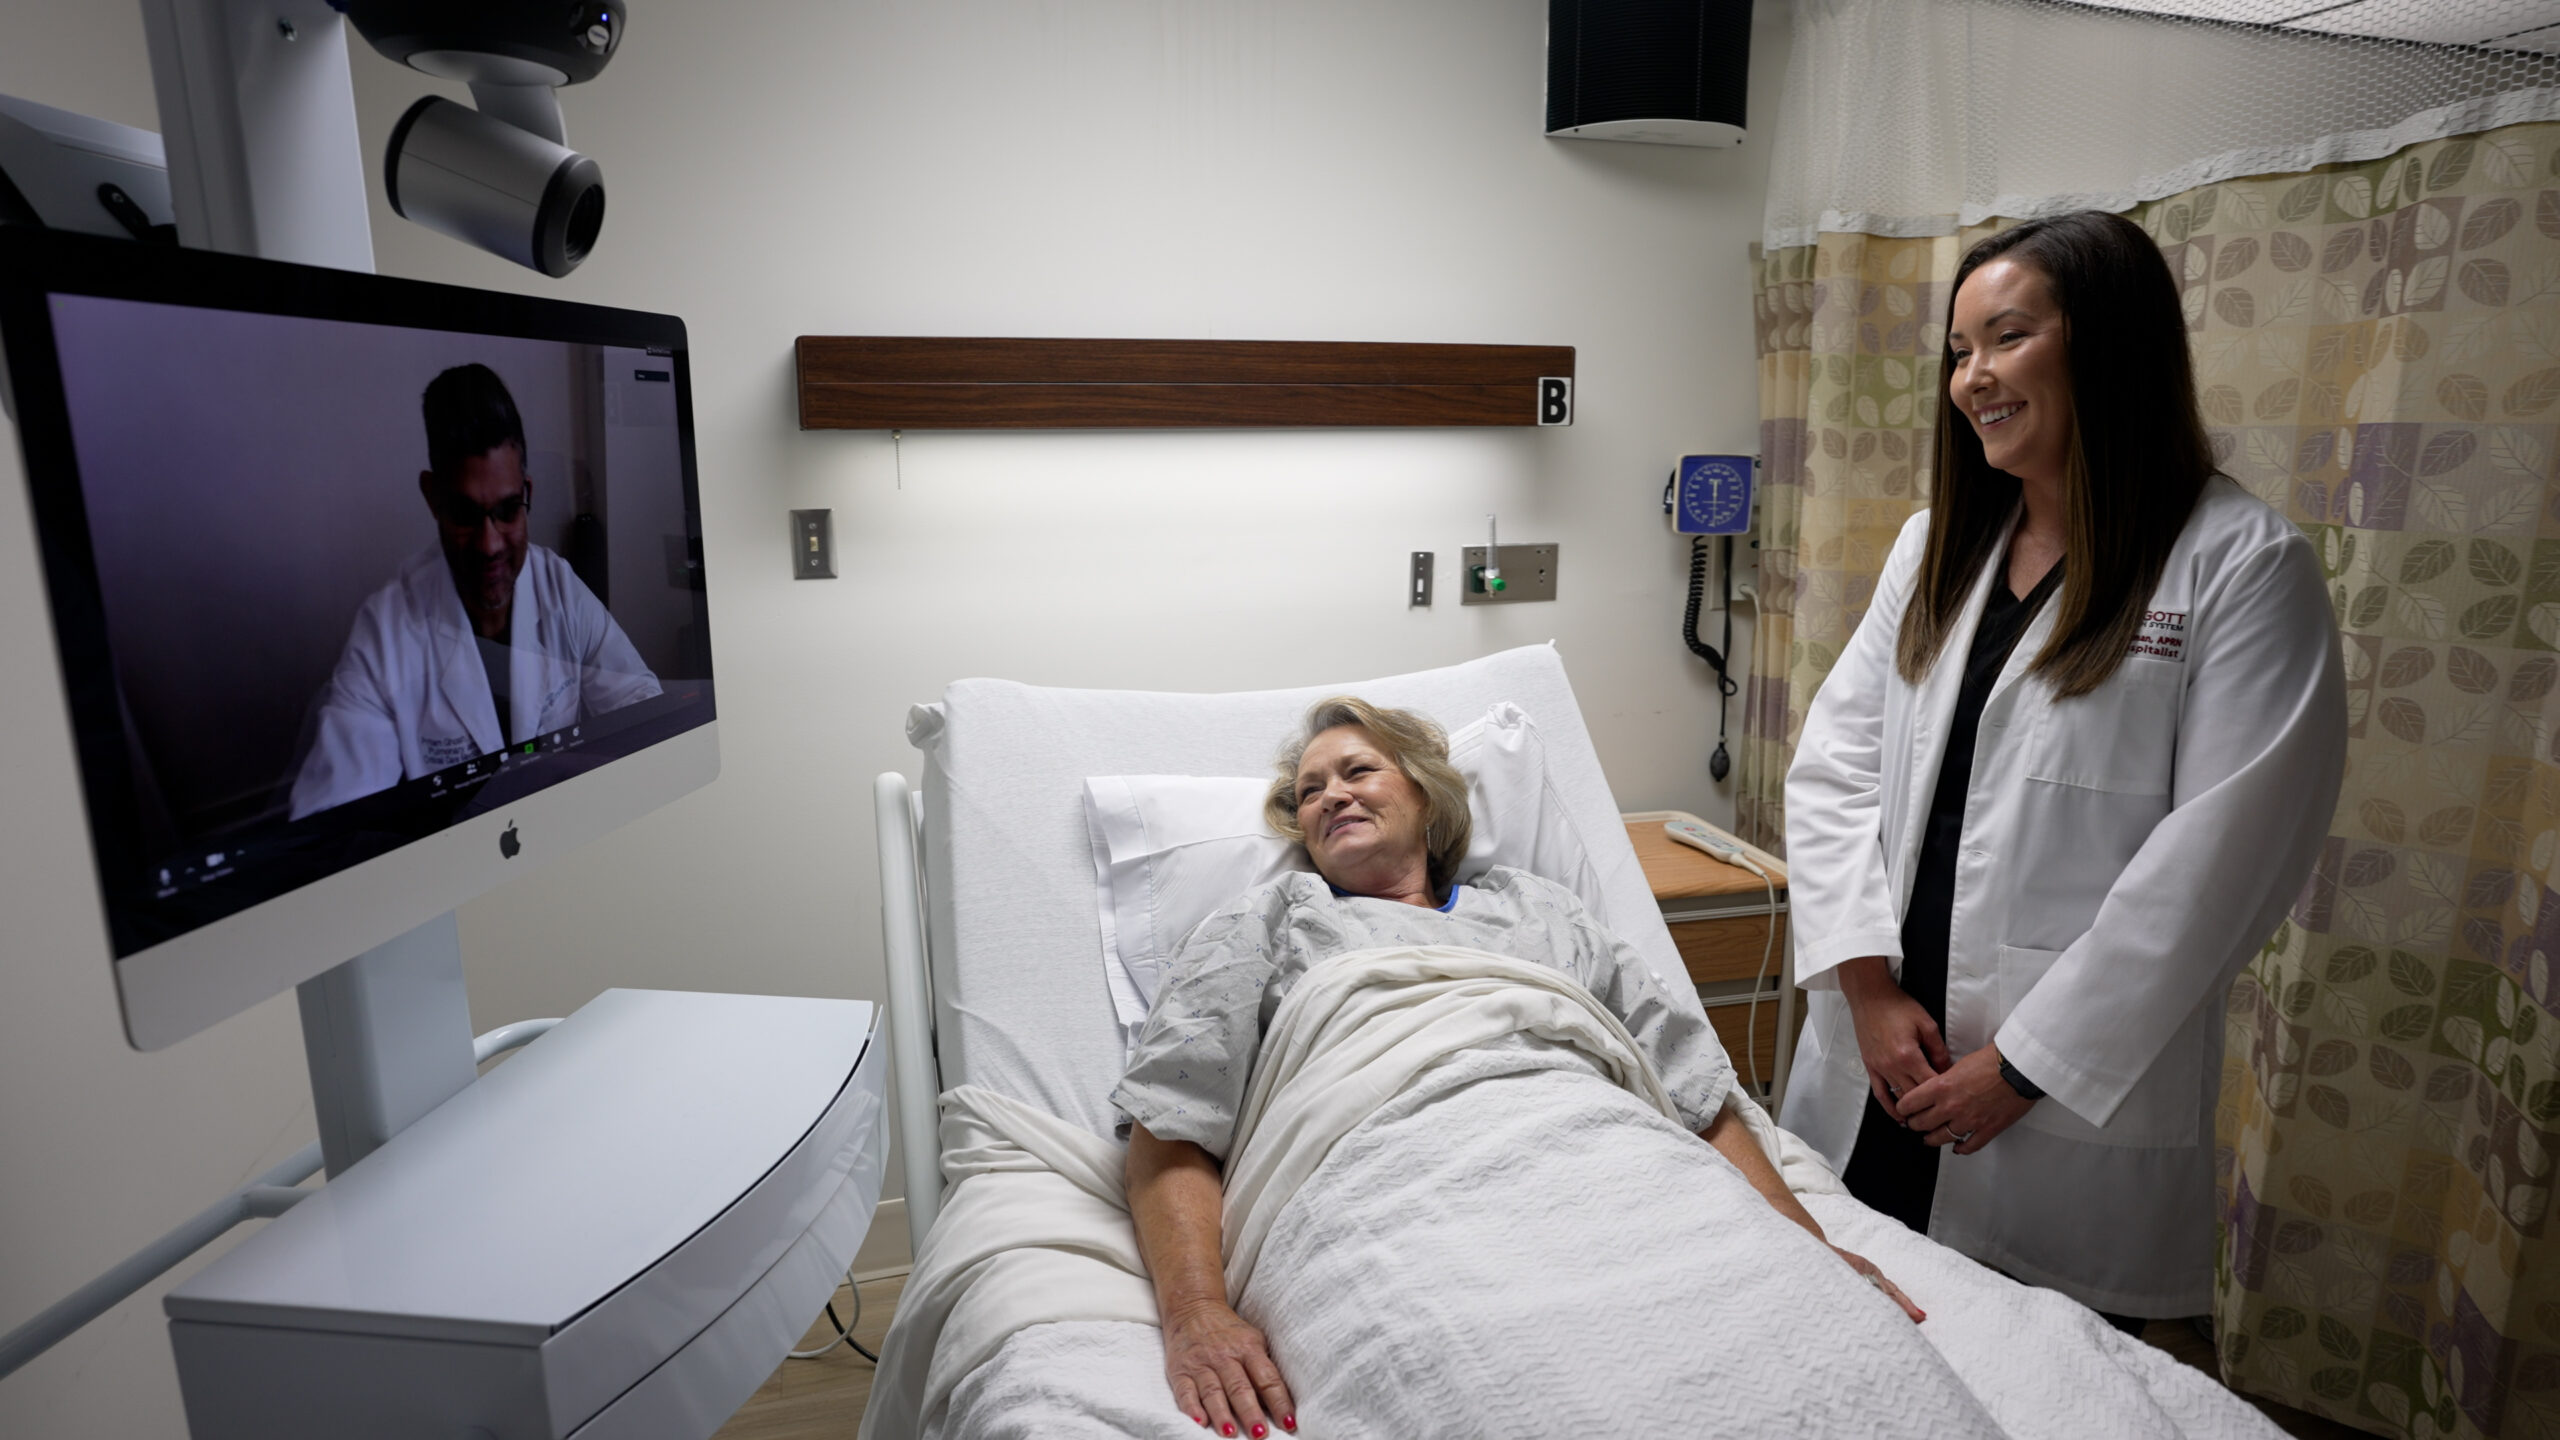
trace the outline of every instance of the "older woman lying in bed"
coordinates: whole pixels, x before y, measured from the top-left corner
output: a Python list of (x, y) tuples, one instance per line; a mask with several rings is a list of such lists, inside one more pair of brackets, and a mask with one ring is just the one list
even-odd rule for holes
[[(1201, 923), (1178, 954), (1112, 1099), (1133, 1121), (1127, 1166), (1129, 1206), (1160, 1305), (1169, 1385), (1185, 1414), (1226, 1434), (1265, 1435), (1268, 1420), (1295, 1429), (1294, 1402), (1261, 1332), (1230, 1306), (1221, 1265), (1222, 1173), (1264, 1035), (1287, 994), (1317, 964), (1354, 951), (1401, 945), (1466, 946), (1562, 970), (1616, 1016), (1661, 1082), (1682, 1122), (1736, 1167), (1772, 1208), (1820, 1240), (1824, 1232), (1792, 1195), (1733, 1109), (1734, 1069), (1694, 1007), (1677, 1007), (1633, 948), (1595, 923), (1569, 889), (1519, 870), (1498, 866), (1469, 886), (1452, 879), (1471, 839), (1465, 781), (1449, 763), (1444, 737), (1428, 719), (1342, 696), (1318, 704), (1285, 752), (1265, 812), (1279, 833), (1302, 841), (1318, 874), (1296, 873), (1255, 890)], [(1833, 1249), (1918, 1321), (1922, 1313), (1865, 1259)]]

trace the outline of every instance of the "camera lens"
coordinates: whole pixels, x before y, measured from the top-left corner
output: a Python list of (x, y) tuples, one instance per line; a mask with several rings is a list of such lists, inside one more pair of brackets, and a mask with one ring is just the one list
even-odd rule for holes
[(581, 263), (591, 250), (601, 230), (605, 208), (605, 195), (602, 186), (598, 185), (582, 191), (575, 200), (565, 229), (564, 246), (566, 262), (571, 266)]
[(426, 97), (406, 111), (391, 135), (385, 162), (386, 186), (393, 209), (402, 216), (556, 278), (567, 274), (588, 256), (600, 232), (605, 209), (600, 169), (591, 159), (517, 126), (439, 97)]

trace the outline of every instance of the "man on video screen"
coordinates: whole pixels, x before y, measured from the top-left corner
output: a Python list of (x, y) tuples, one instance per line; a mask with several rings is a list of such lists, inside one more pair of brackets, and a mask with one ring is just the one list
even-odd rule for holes
[(560, 556), (527, 540), (532, 491), (522, 419), (503, 381), (485, 364), (446, 369), (429, 384), (422, 399), (430, 466), (417, 481), (440, 541), (419, 553), (364, 603), (320, 704), (317, 734), (292, 786), (291, 813), (295, 819), (656, 696), (662, 687), (612, 617)]

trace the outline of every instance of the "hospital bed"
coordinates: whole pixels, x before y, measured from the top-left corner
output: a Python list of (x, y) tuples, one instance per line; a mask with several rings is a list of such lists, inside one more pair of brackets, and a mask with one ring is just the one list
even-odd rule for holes
[[(1345, 692), (1430, 714), (1452, 729), (1504, 701), (1533, 717), (1544, 749), (1546, 797), (1586, 845), (1595, 908), (1648, 959), (1678, 977), (1680, 962), (1627, 839), (1557, 651), (1535, 645), (1432, 671), (1328, 687), (1212, 695), (1062, 689), (967, 679), (910, 713), (909, 736), (923, 753), (922, 786), (884, 774), (877, 793), (899, 1137), (911, 1231), (920, 1253), (946, 1199), (934, 1096), (964, 1084), (997, 1092), (1099, 1137), (1118, 1123), (1108, 1096), (1120, 1073), (1126, 1035), (1104, 981), (1102, 920), (1083, 797), (1089, 777), (1123, 775), (1263, 776), (1275, 746), (1317, 696)], [(1931, 1313), (1924, 1334), (2003, 1434), (2014, 1436), (2272, 1436), (2280, 1432), (2207, 1376), (2113, 1329), (2075, 1301), (2010, 1281), (1858, 1204), (1799, 1142), (1782, 1135), (1785, 1174), (1835, 1242), (1873, 1259)], [(1024, 1328), (949, 1391), (920, 1433), (956, 1436), (1201, 1433), (1171, 1409), (1154, 1328), (1106, 1320)], [(1737, 1356), (1735, 1386), (1820, 1384), (1824, 1365), (1766, 1365), (1767, 1354)], [(1774, 1351), (1819, 1357), (1822, 1338), (1788, 1334), (1775, 1313), (1765, 1335)], [(1541, 1416), (1520, 1416), (1519, 1434), (1549, 1431)], [(1902, 1400), (1875, 1396), (1878, 1420)], [(1805, 1267), (1838, 1263), (1816, 1249)]]

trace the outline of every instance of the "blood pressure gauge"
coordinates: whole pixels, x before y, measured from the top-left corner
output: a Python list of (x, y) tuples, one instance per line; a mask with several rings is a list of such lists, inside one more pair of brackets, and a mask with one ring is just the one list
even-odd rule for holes
[(1681, 457), (1673, 484), (1672, 508), (1677, 532), (1692, 535), (1728, 535), (1745, 533), (1750, 525), (1755, 458), (1747, 455), (1694, 455)]

